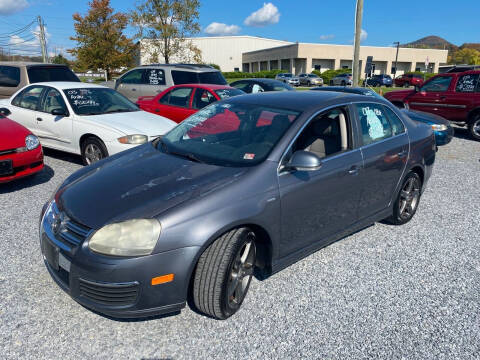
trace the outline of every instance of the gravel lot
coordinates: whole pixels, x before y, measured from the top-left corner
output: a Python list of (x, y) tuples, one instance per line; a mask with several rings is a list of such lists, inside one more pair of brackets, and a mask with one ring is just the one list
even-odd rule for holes
[(451, 144), (440, 148), (434, 172), (415, 218), (409, 223), (400, 227), (378, 224), (337, 242), (263, 281), (254, 280), (241, 311), (227, 321), (216, 321), (197, 314), (188, 308), (178, 315), (139, 321), (117, 321), (100, 316), (82, 307), (65, 294), (51, 279), (42, 262), (38, 237), (38, 218), (41, 207), (56, 187), (72, 172), (81, 167), (78, 159), (67, 154), (49, 151), (46, 155), (46, 170), (40, 176), (0, 187), (0, 359), (54, 359), (147, 359), (256, 358), (361, 359), (366, 358), (403, 359), (480, 359), (480, 143), (469, 140), (464, 129), (460, 129)]

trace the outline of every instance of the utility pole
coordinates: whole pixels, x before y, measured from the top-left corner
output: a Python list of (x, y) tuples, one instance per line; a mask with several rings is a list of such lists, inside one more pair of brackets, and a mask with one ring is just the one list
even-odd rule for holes
[(42, 19), (41, 16), (38, 16), (37, 19), (39, 26), (40, 30), (40, 34), (39, 37), (42, 54), (43, 61), (44, 63), (48, 63), (48, 56), (46, 44), (46, 39), (45, 35), (44, 24)]
[(352, 86), (354, 87), (358, 86), (359, 77), (360, 73), (359, 65), (360, 45), (361, 26), (362, 22), (363, 12), (363, 6), (364, 0), (357, 0), (356, 7), (355, 28), (354, 49), (352, 69), (353, 70), (352, 77), (353, 77), (352, 82)]
[(395, 70), (394, 74), (393, 79), (394, 81), (396, 77), (397, 67), (398, 58), (399, 46), (400, 43), (399, 42), (395, 42), (392, 44), (396, 45), (396, 53), (395, 66)]

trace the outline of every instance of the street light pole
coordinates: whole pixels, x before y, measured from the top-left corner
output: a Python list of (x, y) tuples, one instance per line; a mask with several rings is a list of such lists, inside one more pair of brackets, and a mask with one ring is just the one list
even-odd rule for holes
[(363, 6), (364, 0), (357, 0), (356, 7), (355, 28), (354, 49), (352, 69), (352, 86), (358, 86), (359, 74), (360, 76), (359, 62), (360, 44), (361, 26), (363, 14)]
[(395, 71), (393, 75), (393, 79), (394, 81), (396, 77), (397, 67), (398, 58), (399, 46), (400, 43), (399, 42), (395, 42), (392, 44), (396, 45), (396, 50), (395, 67)]

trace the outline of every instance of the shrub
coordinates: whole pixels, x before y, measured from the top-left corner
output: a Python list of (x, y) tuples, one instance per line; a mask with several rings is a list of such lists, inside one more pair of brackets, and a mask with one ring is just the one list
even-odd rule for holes
[(224, 72), (222, 73), (225, 78), (231, 79), (252, 78), (275, 78), (275, 76), (279, 73), (288, 72), (290, 71), (284, 70), (271, 70), (269, 71), (262, 71), (250, 73), (251, 72)]

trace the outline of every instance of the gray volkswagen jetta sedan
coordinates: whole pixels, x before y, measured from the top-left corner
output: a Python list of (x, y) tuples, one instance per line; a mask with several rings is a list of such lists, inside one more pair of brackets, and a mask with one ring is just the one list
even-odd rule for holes
[(77, 171), (62, 184), (42, 210), (40, 224), (41, 247), (46, 267), (57, 284), (79, 303), (97, 312), (114, 317), (142, 317), (180, 311), (188, 300), (198, 311), (218, 319), (228, 318), (239, 309), (246, 295), (253, 273), (261, 279), (337, 240), (385, 218), (393, 224), (404, 224), (414, 216), (422, 193), (431, 174), (436, 152), (434, 136), (429, 126), (410, 120), (388, 102), (380, 99), (343, 93), (314, 91), (306, 93), (268, 93), (238, 96), (212, 104), (188, 118), (161, 138), (103, 160)]

